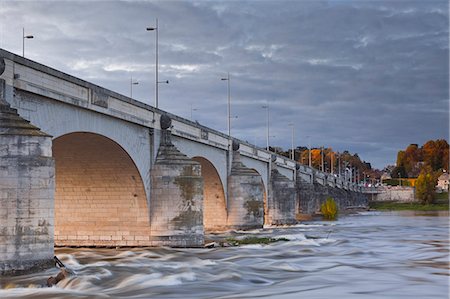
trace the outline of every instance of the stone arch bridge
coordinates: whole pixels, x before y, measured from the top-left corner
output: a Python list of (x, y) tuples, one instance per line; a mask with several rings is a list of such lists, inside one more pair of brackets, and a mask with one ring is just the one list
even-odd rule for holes
[(267, 225), (291, 224), (296, 222), (296, 213), (314, 213), (329, 193), (333, 194), (341, 208), (367, 203), (365, 197), (357, 187), (328, 174), (313, 169), (208, 128), (14, 54), (0, 48), (0, 274), (25, 271), (48, 266), (52, 259), (54, 246), (203, 246), (205, 231), (258, 228)]

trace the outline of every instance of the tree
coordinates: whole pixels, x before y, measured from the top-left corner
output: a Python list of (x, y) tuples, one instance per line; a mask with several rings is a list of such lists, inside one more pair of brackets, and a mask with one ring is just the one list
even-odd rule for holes
[(400, 172), (400, 177), (404, 178), (409, 177), (409, 178), (416, 177), (419, 175), (422, 168), (427, 165), (431, 167), (432, 171), (444, 170), (448, 171), (449, 163), (449, 146), (447, 141), (443, 139), (436, 140), (428, 140), (421, 148), (416, 144), (410, 144), (404, 151), (400, 150), (397, 155), (397, 160), (396, 167), (391, 174), (392, 177), (398, 177)]
[(434, 174), (431, 167), (427, 165), (423, 167), (415, 184), (416, 188), (416, 196), (422, 204), (429, 204), (433, 202), (435, 193), (435, 187), (437, 183), (437, 175)]
[(427, 142), (423, 145), (423, 159), (425, 163), (430, 166), (435, 171), (440, 169), (444, 169), (448, 170), (448, 162), (449, 146), (446, 140), (440, 139), (435, 141), (431, 140)]

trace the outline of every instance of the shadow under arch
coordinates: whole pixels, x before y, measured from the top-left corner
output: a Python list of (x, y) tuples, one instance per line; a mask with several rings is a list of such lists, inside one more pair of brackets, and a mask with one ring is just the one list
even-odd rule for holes
[(254, 171), (260, 176), (260, 184), (262, 185), (263, 195), (263, 205), (264, 217), (264, 221), (263, 223), (264, 225), (268, 223), (268, 209), (267, 196), (266, 187), (263, 180), (261, 175), (256, 169), (252, 168), (250, 169)]
[(112, 140), (99, 134), (84, 132), (75, 132), (63, 135), (53, 140), (53, 155), (55, 159), (56, 180), (55, 197), (55, 245), (60, 246), (132, 246), (149, 245), (150, 228), (146, 196), (143, 181), (135, 164), (126, 151), (118, 144)]
[(196, 156), (191, 159), (200, 163), (202, 176), (204, 180), (203, 203), (203, 222), (205, 231), (210, 231), (225, 230), (227, 221), (227, 213), (224, 188), (219, 175), (214, 165), (207, 159), (203, 157)]

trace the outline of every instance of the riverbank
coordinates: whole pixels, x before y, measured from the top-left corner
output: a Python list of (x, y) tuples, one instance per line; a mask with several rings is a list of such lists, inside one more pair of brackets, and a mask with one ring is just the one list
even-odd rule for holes
[(441, 193), (437, 193), (436, 196), (435, 202), (431, 204), (422, 204), (418, 202), (378, 202), (374, 201), (369, 203), (369, 208), (372, 209), (382, 211), (402, 211), (406, 210), (417, 211), (444, 211), (449, 210), (449, 201), (448, 192)]

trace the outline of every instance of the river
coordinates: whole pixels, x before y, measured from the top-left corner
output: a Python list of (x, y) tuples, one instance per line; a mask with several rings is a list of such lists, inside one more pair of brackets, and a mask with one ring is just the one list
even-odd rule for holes
[[(172, 249), (168, 248), (112, 249), (56, 248), (56, 255), (77, 274), (51, 288), (41, 287), (49, 276), (58, 274), (56, 268), (42, 273), (0, 279), (0, 298), (309, 298), (449, 298), (449, 212), (430, 213), (406, 212), (365, 212), (341, 217), (337, 222), (311, 222), (289, 227), (266, 228), (262, 230), (231, 233), (236, 238), (247, 236), (286, 238), (291, 241), (278, 242), (267, 245), (247, 245), (235, 247), (204, 249)], [(212, 240), (224, 237), (220, 235), (211, 235)]]

